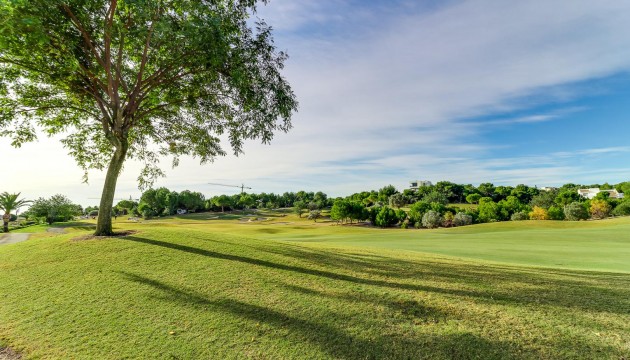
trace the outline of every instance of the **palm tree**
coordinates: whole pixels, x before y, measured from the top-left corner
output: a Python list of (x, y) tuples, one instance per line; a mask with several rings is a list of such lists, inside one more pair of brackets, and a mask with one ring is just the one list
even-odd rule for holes
[(3, 216), (4, 233), (9, 232), (9, 222), (11, 215), (11, 211), (12, 211), (31, 202), (24, 199), (18, 199), (20, 193), (14, 194), (10, 194), (4, 191), (0, 196), (0, 211), (4, 211), (5, 213)]

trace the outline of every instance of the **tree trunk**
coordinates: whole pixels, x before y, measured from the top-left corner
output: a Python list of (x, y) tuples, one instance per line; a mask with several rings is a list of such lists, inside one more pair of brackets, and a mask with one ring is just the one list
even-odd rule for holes
[(113, 235), (112, 222), (112, 214), (113, 202), (116, 188), (117, 180), (124, 162), (128, 148), (127, 142), (126, 142), (116, 149), (108, 167), (99, 207), (97, 224), (95, 234), (97, 236), (109, 236)]

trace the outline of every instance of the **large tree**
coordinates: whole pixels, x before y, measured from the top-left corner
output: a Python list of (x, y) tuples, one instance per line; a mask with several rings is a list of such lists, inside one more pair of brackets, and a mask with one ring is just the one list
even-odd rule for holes
[(253, 23), (250, 18), (257, 8), (255, 0), (0, 0), (0, 135), (11, 137), (14, 147), (35, 139), (36, 127), (43, 128), (49, 135), (62, 134), (64, 145), (83, 169), (107, 169), (101, 200), (96, 235), (112, 235), (111, 212), (117, 179), (126, 159), (133, 158), (145, 163), (139, 178), (141, 188), (148, 187), (157, 176), (164, 175), (158, 166), (160, 156), (171, 155), (175, 166), (181, 154), (195, 156), (204, 164), (225, 153), (218, 139), (222, 134), (236, 155), (241, 153), (244, 139), (260, 139), (267, 144), (275, 132), (289, 130), (291, 116), (298, 106), (288, 82), (279, 74), (287, 55), (275, 49), (270, 28), (261, 20)]

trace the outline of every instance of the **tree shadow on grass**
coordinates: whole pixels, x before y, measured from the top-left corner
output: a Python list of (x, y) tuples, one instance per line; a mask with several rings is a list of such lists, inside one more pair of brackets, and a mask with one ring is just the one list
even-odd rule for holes
[[(522, 350), (513, 343), (489, 340), (470, 333), (460, 333), (445, 335), (425, 335), (412, 337), (408, 336), (382, 334), (366, 338), (359, 335), (350, 335), (343, 327), (350, 325), (368, 328), (368, 324), (328, 323), (314, 321), (311, 317), (307, 319), (294, 316), (266, 307), (227, 298), (211, 299), (202, 294), (189, 290), (182, 290), (163, 282), (135, 274), (120, 272), (127, 280), (160, 290), (163, 295), (162, 300), (179, 303), (179, 306), (197, 307), (202, 312), (208, 308), (255, 322), (268, 324), (275, 329), (286, 329), (288, 337), (296, 344), (306, 341), (316, 346), (323, 352), (333, 358), (346, 359), (416, 359), (427, 358), (450, 359), (501, 359), (522, 357)], [(301, 355), (296, 354), (296, 359)]]
[[(213, 258), (237, 262), (363, 285), (405, 290), (430, 292), (470, 298), (494, 304), (500, 303), (538, 306), (544, 304), (592, 311), (618, 313), (627, 316), (630, 308), (630, 278), (617, 279), (615, 288), (602, 287), (595, 284), (596, 280), (587, 281), (569, 278), (571, 273), (563, 270), (560, 277), (555, 277), (537, 273), (537, 269), (486, 265), (459, 264), (452, 262), (447, 264), (436, 261), (413, 262), (396, 259), (380, 260), (380, 266), (389, 267), (395, 271), (385, 271), (380, 278), (375, 278), (374, 274), (364, 272), (365, 268), (374, 266), (375, 259), (361, 261), (338, 254), (296, 247), (272, 250), (294, 262), (298, 262), (320, 267), (339, 269), (339, 271), (331, 271), (277, 262), (239, 255), (226, 253), (180, 244), (128, 235), (127, 240), (171, 249)], [(414, 283), (415, 280), (442, 279), (449, 287), (436, 286)], [(340, 271), (352, 271), (366, 276), (348, 275)], [(396, 275), (395, 269), (401, 269), (402, 275)], [(354, 261), (354, 265), (348, 268), (348, 261)], [(514, 283), (516, 287), (503, 287)], [(595, 272), (594, 277), (603, 275)]]

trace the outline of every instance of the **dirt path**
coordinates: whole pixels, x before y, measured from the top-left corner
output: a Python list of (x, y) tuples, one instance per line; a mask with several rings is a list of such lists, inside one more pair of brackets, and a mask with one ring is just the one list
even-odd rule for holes
[(0, 246), (3, 245), (11, 244), (20, 242), (28, 240), (28, 239), (31, 234), (29, 233), (9, 233), (1, 235), (0, 236)]

